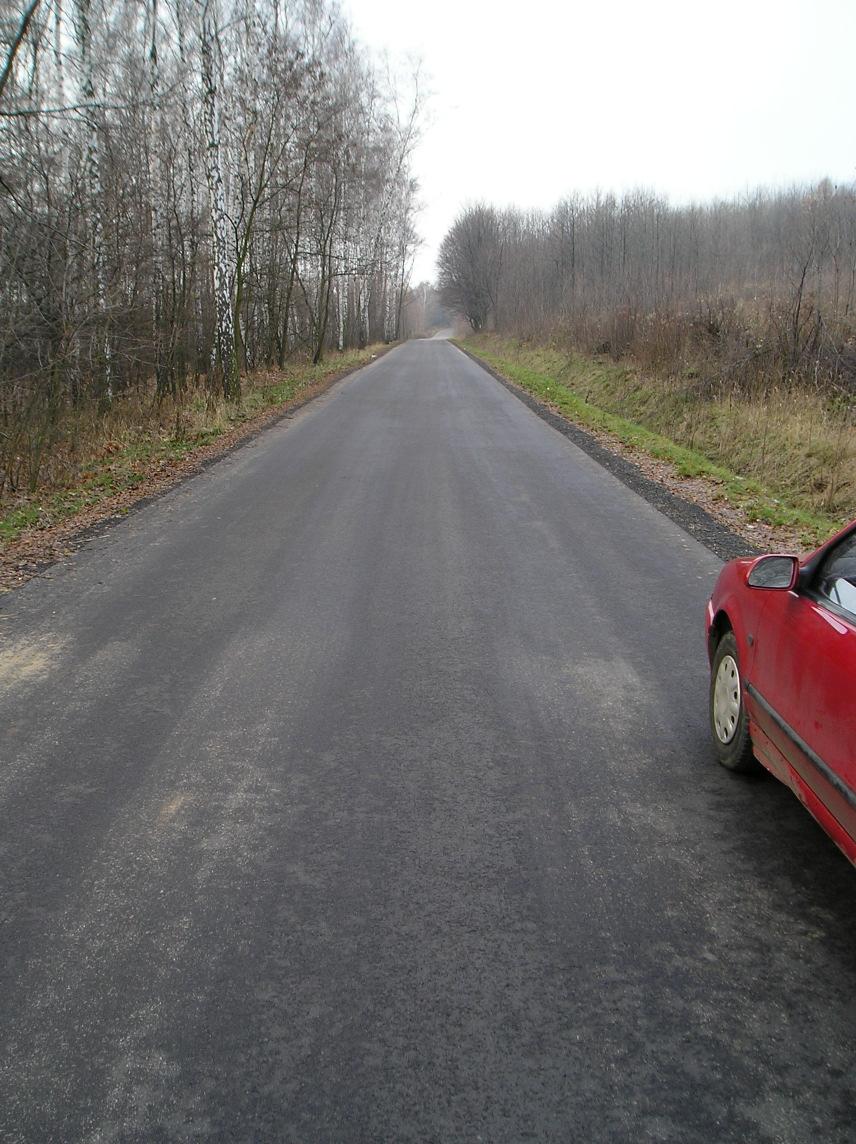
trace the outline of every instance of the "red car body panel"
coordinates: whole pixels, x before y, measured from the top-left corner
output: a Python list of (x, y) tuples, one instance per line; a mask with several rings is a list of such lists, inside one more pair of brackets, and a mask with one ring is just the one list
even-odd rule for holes
[(731, 628), (737, 645), (744, 700), (755, 757), (773, 774), (789, 786), (852, 862), (856, 862), (856, 618), (822, 598), (812, 587), (814, 573), (828, 552), (856, 531), (856, 523), (847, 527), (801, 563), (800, 580), (792, 590), (751, 587), (746, 580), (756, 560), (734, 560), (723, 568), (707, 608), (708, 651), (711, 658), (723, 629)]

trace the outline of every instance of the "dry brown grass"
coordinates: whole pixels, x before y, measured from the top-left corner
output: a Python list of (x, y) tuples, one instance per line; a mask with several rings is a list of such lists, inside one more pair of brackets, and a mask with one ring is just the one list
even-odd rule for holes
[(491, 335), (478, 335), (467, 343), (497, 366), (511, 365), (517, 379), (535, 390), (552, 382), (570, 397), (569, 411), (591, 416), (581, 407), (587, 405), (625, 423), (619, 432), (663, 454), (664, 442), (643, 442), (644, 434), (633, 435), (633, 425), (676, 444), (675, 463), (687, 477), (707, 469), (722, 484), (723, 494), (743, 499), (757, 518), (773, 523), (799, 522), (807, 536), (819, 537), (856, 515), (856, 439), (853, 404), (826, 389), (772, 386), (745, 392), (730, 384), (713, 385), (700, 377), (662, 377), (626, 360), (618, 364), (606, 356), (584, 355), (562, 347)]
[[(85, 517), (87, 525), (102, 505), (114, 501), (120, 510), (194, 467), (196, 459), (227, 446), (264, 423), (267, 418), (375, 357), (381, 350), (378, 346), (331, 355), (323, 364), (297, 363), (285, 370), (259, 372), (244, 379), (241, 405), (229, 405), (200, 387), (184, 393), (179, 399), (156, 400), (154, 394), (133, 393), (117, 399), (109, 410), (67, 411), (47, 436), (37, 455), (29, 458), (35, 479), (11, 489), (8, 481), (0, 505), (0, 550), (25, 534), (43, 533), (69, 518)], [(22, 452), (17, 469), (26, 473), (28, 457)], [(38, 536), (30, 547), (38, 549)]]

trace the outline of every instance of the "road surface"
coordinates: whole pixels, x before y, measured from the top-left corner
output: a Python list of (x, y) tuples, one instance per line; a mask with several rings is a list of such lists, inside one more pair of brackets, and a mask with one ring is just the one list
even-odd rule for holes
[(713, 764), (707, 742), (703, 605), (720, 565), (718, 558), (596, 464), (447, 342), (425, 340), (395, 350), (280, 425), (89, 543), (65, 565), (3, 599), (0, 632), (0, 1140), (7, 1141), (578, 1141), (853, 1141), (856, 1089), (856, 874), (783, 787), (735, 778)]

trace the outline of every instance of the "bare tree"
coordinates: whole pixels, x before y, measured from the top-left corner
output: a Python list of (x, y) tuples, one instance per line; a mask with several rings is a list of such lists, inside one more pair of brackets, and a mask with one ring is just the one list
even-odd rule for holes
[(820, 381), (849, 392), (856, 381), (853, 314), (856, 280), (856, 186), (835, 187), (826, 180), (816, 187), (769, 193), (759, 191), (734, 201), (676, 207), (641, 189), (618, 198), (608, 194), (567, 197), (552, 212), (497, 210), (482, 203), (466, 209), (453, 224), (441, 247), (438, 270), (444, 301), (478, 330), (490, 327), (526, 336), (562, 337), (584, 349), (620, 356), (632, 352), (643, 362), (673, 373), (688, 367), (738, 387)]
[(413, 226), (416, 191), (408, 168), (418, 121), (418, 98), (408, 104), (364, 56), (333, 0), (65, 0), (29, 0), (0, 49), (0, 431), (0, 491), (37, 481), (46, 456), (64, 438), (68, 411), (114, 404), (128, 394), (181, 400), (187, 384), (203, 374), (210, 393), (240, 400), (240, 372), (307, 353), (319, 360), (328, 349), (395, 336), (416, 237)]
[(484, 204), (478, 204), (467, 209), (458, 217), (441, 245), (438, 260), (438, 279), (444, 303), (464, 316), (476, 332), (485, 328), (491, 319), (495, 322), (504, 257), (503, 219), (495, 209)]
[(235, 345), (233, 300), (232, 295), (234, 273), (229, 255), (227, 236), (228, 219), (221, 161), (220, 118), (220, 102), (217, 79), (221, 54), (215, 0), (201, 0), (200, 25), (200, 51), (202, 92), (204, 112), (206, 155), (205, 167), (208, 187), (212, 234), (214, 287), (216, 314), (216, 360), (222, 375), (223, 394), (229, 400), (238, 400), (240, 396), (240, 383)]

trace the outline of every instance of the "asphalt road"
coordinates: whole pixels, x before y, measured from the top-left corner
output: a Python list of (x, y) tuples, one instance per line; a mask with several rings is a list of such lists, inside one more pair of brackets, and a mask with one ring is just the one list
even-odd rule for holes
[(0, 632), (0, 1141), (523, 1141), (828, 1142), (856, 1140), (856, 874), (782, 786), (732, 777), (714, 764), (707, 743), (703, 608), (719, 559), (575, 447), (448, 343), (411, 342), (340, 384), (330, 394), (88, 544), (64, 566), (3, 599)]

